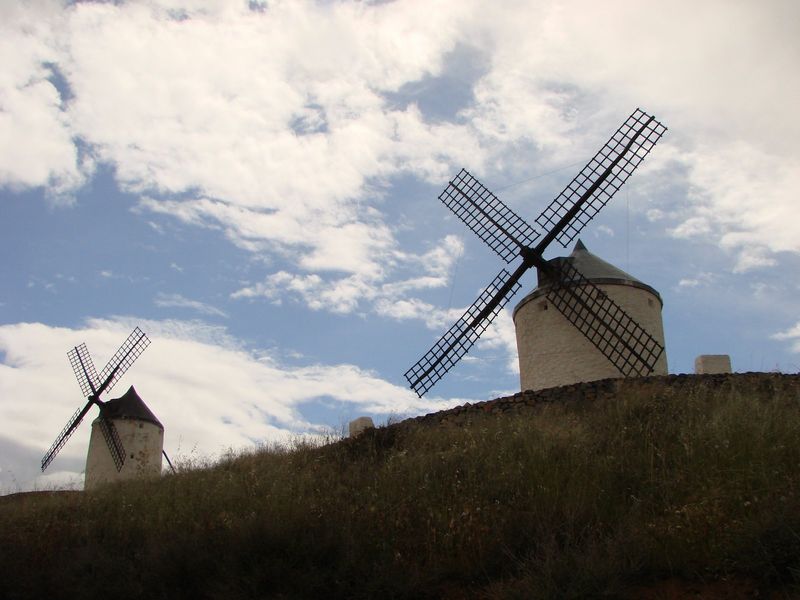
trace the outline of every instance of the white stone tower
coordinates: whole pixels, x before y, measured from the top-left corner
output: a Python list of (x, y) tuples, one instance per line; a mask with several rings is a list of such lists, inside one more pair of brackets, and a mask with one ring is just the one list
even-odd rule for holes
[[(521, 390), (537, 390), (575, 383), (622, 376), (619, 370), (571, 323), (547, 300), (548, 283), (539, 272), (539, 285), (516, 306), (513, 313), (519, 357)], [(664, 347), (664, 338), (661, 297), (655, 289), (590, 253), (579, 239), (570, 256), (552, 259), (548, 262), (569, 261), (592, 283), (602, 290)], [(665, 351), (656, 362), (653, 375), (667, 374), (667, 359)]]
[(121, 470), (117, 469), (101, 429), (99, 417), (93, 421), (86, 465), (84, 490), (94, 489), (104, 483), (148, 476), (157, 476), (161, 474), (164, 429), (162, 425), (131, 386), (122, 397), (110, 400), (103, 405), (104, 415), (113, 422), (125, 451), (125, 461)]

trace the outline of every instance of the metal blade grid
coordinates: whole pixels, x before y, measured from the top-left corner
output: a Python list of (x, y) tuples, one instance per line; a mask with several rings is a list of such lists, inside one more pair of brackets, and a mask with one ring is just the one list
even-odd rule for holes
[(521, 288), (519, 283), (514, 284), (490, 313), (479, 318), (488, 305), (493, 301), (503, 286), (512, 276), (504, 269), (498, 275), (461, 317), (434, 345), (422, 358), (405, 373), (405, 377), (414, 391), (421, 397), (434, 385), (465, 355), (507, 302)]
[(125, 459), (125, 451), (117, 430), (113, 422), (105, 417), (101, 414), (100, 423), (100, 428), (118, 472), (122, 469)]
[(642, 110), (636, 109), (610, 139), (580, 172), (539, 216), (535, 221), (542, 229), (551, 230), (560, 220), (593, 185), (604, 177), (590, 197), (574, 217), (555, 238), (566, 248), (585, 226), (607, 203), (625, 182), (659, 140), (667, 128)]
[(565, 262), (559, 268), (558, 282), (548, 291), (547, 296), (551, 303), (625, 376), (637, 375), (642, 376), (651, 374), (663, 350), (663, 346), (657, 341), (604, 292), (585, 278), (574, 266)]
[(438, 197), (441, 201), (507, 263), (512, 261), (518, 254), (522, 247), (531, 245), (539, 236), (536, 231), (468, 172), (463, 168)]
[(68, 352), (68, 358), (84, 397), (88, 397), (92, 395), (99, 385), (100, 380), (95, 368), (92, 359), (84, 342)]
[(144, 333), (137, 326), (126, 340), (120, 347), (104, 368), (99, 377), (99, 381), (103, 382), (104, 391), (108, 392), (142, 353), (151, 342)]
[(43, 472), (52, 461), (71, 436), (76, 430), (86, 412), (87, 408), (83, 407), (78, 409), (69, 420), (41, 461), (41, 469)]

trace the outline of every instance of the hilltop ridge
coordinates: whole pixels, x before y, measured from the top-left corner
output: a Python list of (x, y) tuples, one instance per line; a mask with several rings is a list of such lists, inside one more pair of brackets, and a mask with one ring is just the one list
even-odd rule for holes
[(0, 504), (0, 548), (11, 549), (0, 563), (0, 597), (14, 599), (47, 597), (116, 598), (433, 598), (695, 598), (798, 597), (800, 585), (800, 375), (746, 373), (599, 381), (509, 396), (410, 419), (320, 446), (267, 447), (209, 464), (182, 464), (178, 473), (155, 480), (126, 482), (83, 494), (49, 495)]

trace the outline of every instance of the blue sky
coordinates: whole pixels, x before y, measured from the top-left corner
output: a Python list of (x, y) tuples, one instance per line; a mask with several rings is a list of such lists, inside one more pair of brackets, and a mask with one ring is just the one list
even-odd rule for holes
[[(636, 106), (654, 114), (670, 129), (648, 159), (581, 237), (591, 251), (656, 288), (662, 295), (670, 372), (691, 372), (697, 354), (730, 353), (735, 370), (800, 371), (798, 186), (800, 158), (798, 5), (794, 2), (626, 2), (530, 1), (508, 2), (262, 2), (155, 0), (108, 3), (6, 0), (0, 11), (0, 270), (0, 493), (81, 482), (91, 414), (43, 477), (37, 474), (41, 456), (82, 400), (65, 353), (85, 341), (99, 370), (136, 324), (154, 341), (111, 395), (120, 395), (132, 384), (165, 426), (165, 450), (178, 460), (196, 460), (300, 435), (336, 431), (357, 415), (370, 415), (378, 422), (517, 392), (516, 349), (510, 312), (521, 291), (464, 361), (421, 400), (407, 388), (403, 375), (502, 268), (501, 261), (436, 199), (448, 181), (464, 166), (531, 223)], [(522, 280), (524, 292), (536, 285), (533, 272)], [(570, 252), (552, 244), (548, 258)]]

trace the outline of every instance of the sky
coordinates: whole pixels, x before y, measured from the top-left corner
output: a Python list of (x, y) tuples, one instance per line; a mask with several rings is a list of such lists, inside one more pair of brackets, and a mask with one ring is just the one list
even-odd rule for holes
[[(45, 473), (38, 471), (41, 458), (83, 399), (65, 354), (85, 342), (99, 371), (136, 325), (153, 341), (109, 395), (117, 398), (132, 384), (165, 427), (165, 449), (175, 463), (189, 464), (301, 437), (340, 434), (351, 419), (367, 414), (380, 423), (519, 391), (512, 307), (537, 284), (534, 272), (465, 359), (420, 400), (402, 375), (463, 312), (505, 264), (436, 199), (463, 166), (531, 223), (637, 106), (656, 116), (669, 130), (626, 185), (580, 236), (590, 251), (657, 289), (662, 297), (669, 372), (690, 373), (699, 354), (730, 354), (734, 371), (800, 372), (800, 221), (797, 217), (800, 185), (800, 77), (799, 4), (793, 0), (615, 1), (599, 3), (574, 0), (334, 2), (251, 0), (31, 1), (1, 0), (0, 5), (0, 471), (0, 493), (81, 485), (93, 410)], [(546, 258), (571, 252), (553, 243)]]

